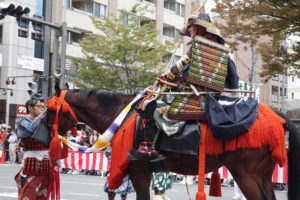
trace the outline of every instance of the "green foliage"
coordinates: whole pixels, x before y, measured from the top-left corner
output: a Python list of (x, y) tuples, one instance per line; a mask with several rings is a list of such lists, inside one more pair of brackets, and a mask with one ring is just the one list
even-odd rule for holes
[(260, 75), (267, 80), (277, 74), (285, 72), (287, 68), (291, 69), (292, 74), (294, 75), (300, 72), (299, 58), (300, 50), (299, 43), (295, 42), (289, 49), (284, 41), (291, 36), (299, 36), (300, 32), (300, 0), (237, 0), (233, 1), (227, 0), (214, 0), (217, 6), (214, 11), (220, 14), (220, 18), (225, 20), (228, 24), (216, 24), (222, 31), (225, 38), (235, 38), (235, 40), (230, 43), (234, 49), (240, 42), (248, 43), (252, 46), (257, 46), (257, 50), (261, 55), (264, 62), (263, 67), (264, 71)]
[[(167, 55), (170, 49), (174, 47), (174, 44), (164, 45), (157, 41), (159, 30), (153, 29), (154, 25), (153, 22), (140, 25), (141, 20), (145, 13), (149, 11), (147, 7), (142, 7), (137, 4), (129, 11), (121, 10), (118, 17), (112, 16), (102, 21), (91, 17), (93, 23), (100, 33), (99, 34), (87, 33), (80, 43), (83, 52), (86, 57), (86, 60), (76, 60), (78, 67), (78, 72), (77, 77), (73, 80), (77, 86), (90, 89), (103, 89), (116, 91), (131, 92), (139, 91), (150, 85), (152, 85), (158, 74), (162, 72), (161, 60), (163, 56)], [(128, 23), (124, 23), (127, 19)]]

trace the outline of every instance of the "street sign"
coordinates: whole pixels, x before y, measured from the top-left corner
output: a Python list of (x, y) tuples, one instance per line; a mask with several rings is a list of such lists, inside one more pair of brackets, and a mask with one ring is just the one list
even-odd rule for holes
[(16, 112), (17, 116), (18, 117), (26, 117), (27, 115), (26, 109), (25, 105), (18, 104), (17, 107), (17, 114)]
[(40, 71), (44, 72), (44, 59), (40, 59), (32, 57), (21, 55), (19, 55), (18, 58), (18, 62), (17, 67), (25, 69), (35, 70), (36, 71)]

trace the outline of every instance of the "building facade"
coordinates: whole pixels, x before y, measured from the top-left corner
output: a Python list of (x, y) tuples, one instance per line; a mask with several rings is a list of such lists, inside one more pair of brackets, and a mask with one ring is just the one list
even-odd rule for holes
[[(43, 73), (44, 68), (43, 51), (43, 43), (39, 41), (31, 40), (31, 33), (34, 32), (31, 25), (29, 23), (28, 37), (19, 37), (18, 33), (20, 28), (19, 29), (18, 23), (15, 17), (6, 15), (0, 22), (0, 92), (0, 123), (5, 123), (14, 127), (16, 120), (20, 117), (25, 115), (26, 113), (23, 106), (30, 97), (26, 90), (30, 89), (27, 83), (33, 81), (33, 73)], [(6, 7), (10, 4), (14, 4), (16, 6), (28, 7), (30, 10), (29, 16), (36, 14), (43, 15), (44, 11), (43, 0), (20, 1), (22, 0), (9, 1), (5, 0), (0, 2), (2, 8)]]

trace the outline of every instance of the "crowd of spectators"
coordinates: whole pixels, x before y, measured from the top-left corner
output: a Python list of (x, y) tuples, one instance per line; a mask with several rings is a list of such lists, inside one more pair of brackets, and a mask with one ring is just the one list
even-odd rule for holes
[(22, 162), (23, 152), (22, 153), (22, 148), (19, 143), (19, 140), (16, 133), (16, 130), (14, 130), (9, 126), (5, 124), (0, 124), (0, 150), (3, 151), (4, 149), (5, 159), (6, 163), (14, 164), (18, 164)]

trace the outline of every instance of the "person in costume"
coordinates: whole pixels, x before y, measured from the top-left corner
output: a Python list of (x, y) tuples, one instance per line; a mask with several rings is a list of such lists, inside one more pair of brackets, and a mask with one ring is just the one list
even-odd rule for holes
[(47, 199), (49, 179), (50, 179), (49, 173), (50, 169), (49, 149), (39, 141), (31, 138), (35, 131), (38, 123), (39, 116), (43, 115), (44, 108), (45, 108), (43, 100), (35, 96), (28, 100), (25, 105), (28, 115), (25, 117), (20, 119), (17, 123), (17, 134), (20, 139), (25, 152), (23, 159), (24, 159), (23, 166), (15, 177), (18, 189), (18, 199), (21, 200), (27, 199), (34, 200), (40, 200)]
[[(115, 190), (112, 190), (108, 189), (108, 186), (109, 176), (108, 176), (104, 186), (104, 190), (108, 195), (108, 199), (110, 200), (114, 200), (116, 195), (116, 194), (120, 194), (121, 198), (121, 200), (126, 200), (127, 198), (127, 194), (135, 192), (134, 188), (128, 175), (123, 179), (123, 182), (121, 186)], [(106, 149), (105, 154), (110, 164), (111, 158), (112, 149), (111, 146), (108, 146)]]
[[(215, 88), (204, 85), (198, 85), (192, 84), (188, 77), (190, 71), (191, 65), (195, 65), (199, 66), (198, 73), (194, 76), (203, 82), (203, 78), (208, 82), (214, 79), (218, 83), (219, 77), (224, 80), (223, 85), (216, 91), (223, 91), (223, 89), (238, 90), (238, 86), (239, 78), (236, 70), (236, 66), (226, 51), (224, 39), (220, 35), (219, 30), (214, 25), (208, 15), (200, 12), (199, 14), (192, 15), (188, 20), (187, 26), (181, 31), (181, 35), (187, 36), (193, 39), (188, 44), (190, 45), (187, 53), (183, 56), (172, 66), (168, 72), (159, 76), (159, 78), (172, 82), (177, 82), (179, 86), (183, 87), (187, 86), (191, 87), (195, 85), (198, 91), (207, 91), (205, 97), (205, 101), (199, 103), (204, 105), (204, 115), (215, 137), (219, 139), (228, 140), (245, 133), (249, 131), (257, 116), (258, 110), (258, 102), (253, 98), (241, 97), (239, 93), (221, 92), (217, 100), (209, 91), (214, 91)], [(149, 113), (153, 113), (155, 123), (161, 131), (163, 131), (169, 136), (177, 133), (185, 127), (186, 120), (176, 120), (168, 118), (161, 108), (168, 110), (172, 101), (165, 95), (159, 99), (152, 99), (144, 103), (143, 109), (138, 110), (139, 116), (147, 120), (144, 133), (149, 128), (150, 120)], [(141, 160), (147, 157), (151, 161), (162, 160), (163, 156), (158, 153), (155, 148), (155, 141), (147, 141), (148, 146), (141, 145), (137, 151), (131, 151), (128, 155), (129, 159), (134, 160)], [(210, 61), (209, 67), (216, 66), (214, 70), (219, 70), (219, 66), (226, 62), (227, 66), (226, 72), (219, 76), (219, 73), (214, 74), (210, 71), (206, 72), (201, 72), (205, 62), (200, 59), (212, 59), (205, 56), (216, 58), (216, 54), (220, 54), (218, 58), (224, 61)], [(196, 45), (198, 41), (207, 43), (210, 47), (215, 45), (216, 50), (223, 49), (224, 52), (202, 49), (197, 49)], [(157, 133), (156, 129), (152, 128), (154, 130), (146, 132)], [(202, 51), (206, 53), (204, 57)], [(224, 132), (227, 134), (224, 138)]]
[(166, 192), (166, 191), (172, 189), (173, 177), (172, 173), (168, 172), (162, 172), (160, 173), (153, 173), (152, 178), (152, 190), (154, 190), (154, 195), (153, 200), (169, 200), (171, 199), (167, 197)]

